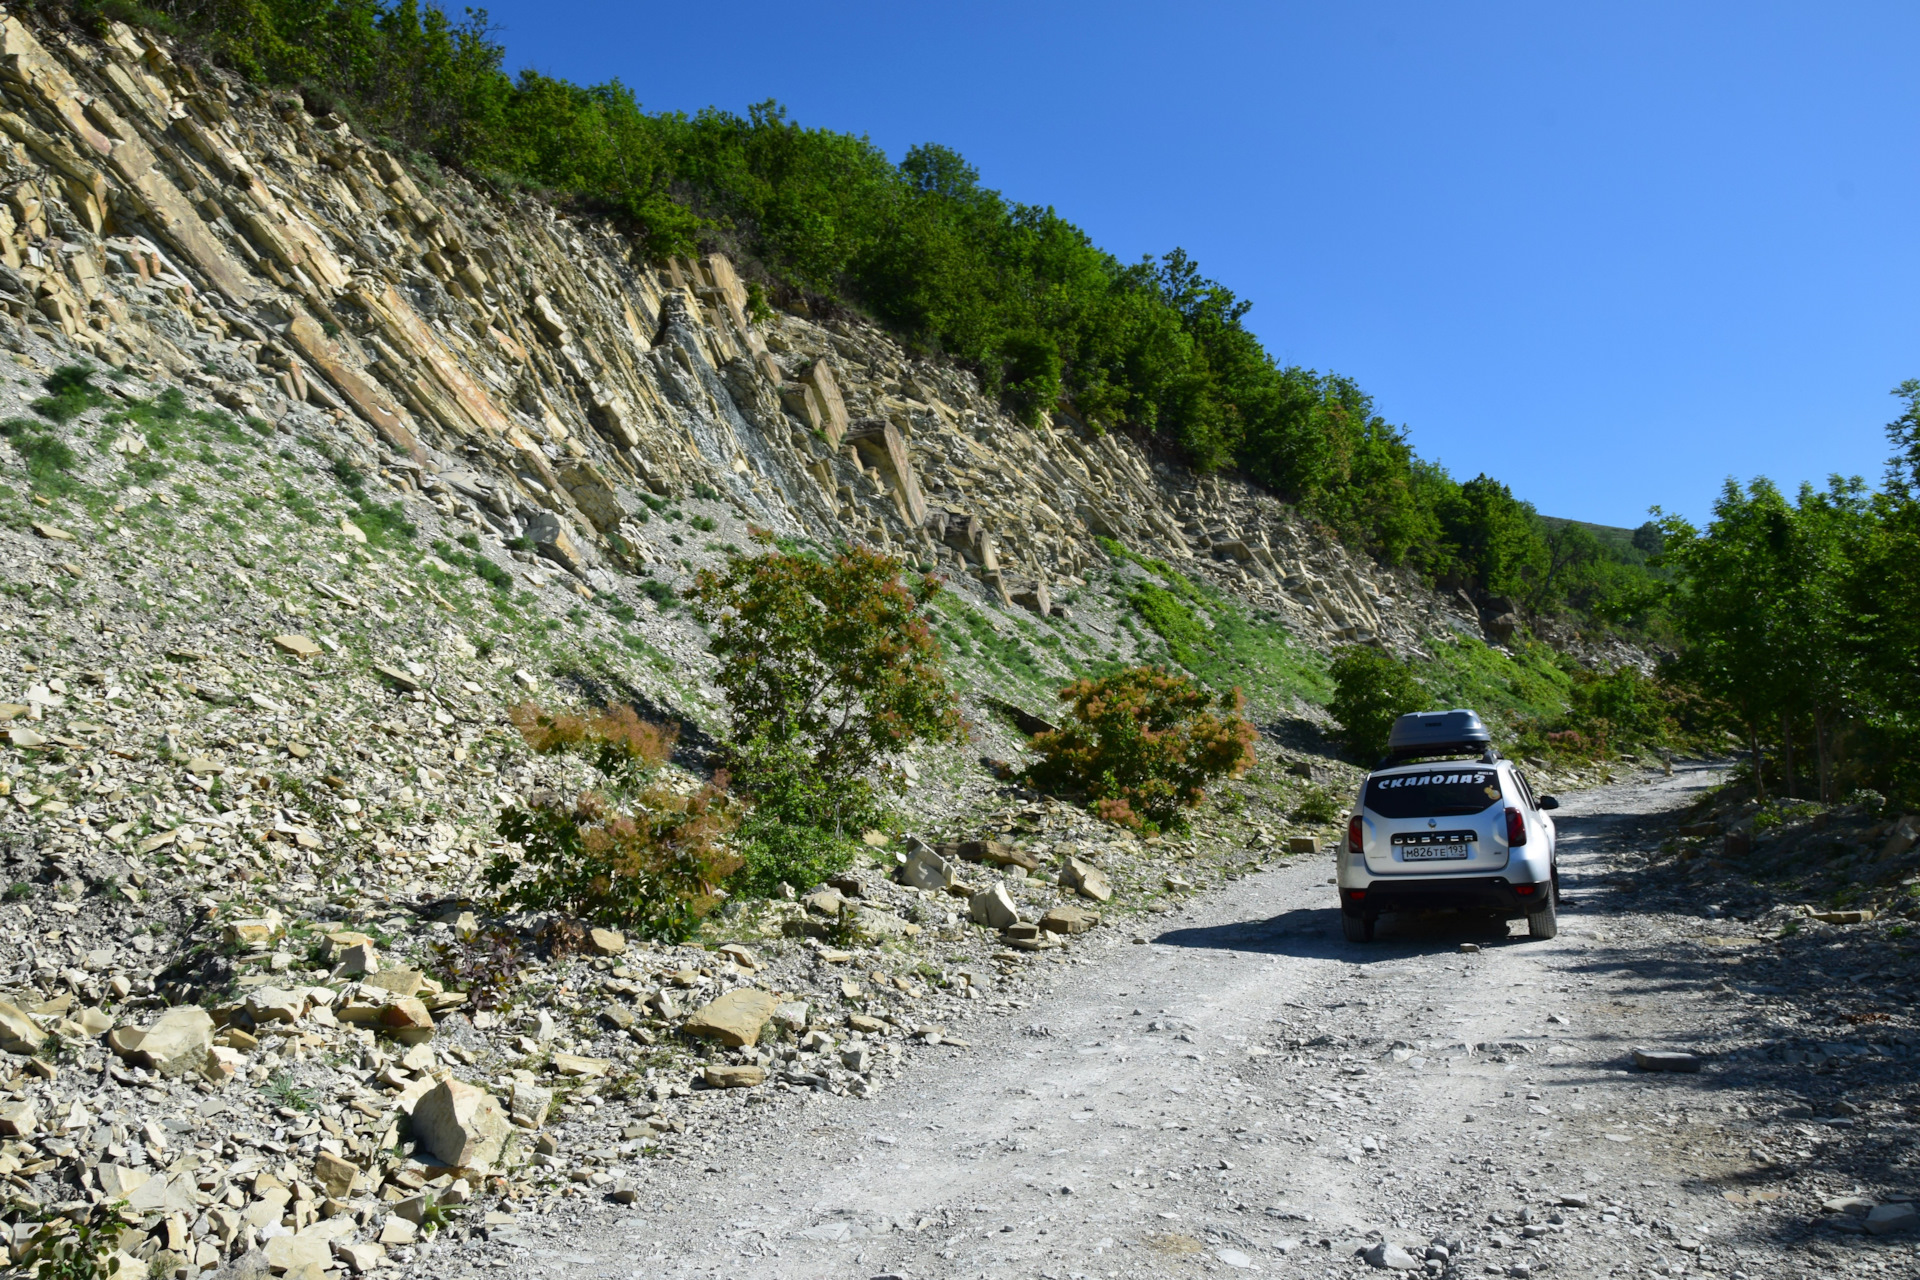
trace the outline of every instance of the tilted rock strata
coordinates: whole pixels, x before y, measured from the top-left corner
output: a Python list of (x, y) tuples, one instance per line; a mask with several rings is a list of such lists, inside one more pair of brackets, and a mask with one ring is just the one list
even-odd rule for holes
[[(500, 199), (450, 177), (431, 190), (333, 116), (314, 120), (294, 97), (269, 96), (177, 61), (164, 46), (120, 24), (98, 45), (73, 45), (10, 16), (1, 23), (0, 127), (16, 140), (6, 166), (0, 303), (25, 322), (56, 329), (108, 362), (200, 382), (233, 407), (277, 421), (304, 403), (354, 430), (404, 482), (481, 527), (528, 538), (580, 580), (665, 555), (632, 518), (639, 495), (716, 490), (775, 533), (866, 542), (961, 575), (988, 596), (1044, 612), (1054, 588), (1106, 560), (1095, 539), (1110, 536), (1273, 611), (1309, 642), (1371, 640), (1409, 649), (1424, 630), (1479, 627), (1471, 610), (1377, 569), (1249, 486), (1159, 463), (1126, 438), (1091, 431), (1065, 411), (1037, 429), (1007, 419), (965, 373), (911, 357), (877, 329), (786, 315), (750, 320), (745, 286), (724, 256), (648, 263), (625, 237), (528, 199)], [(188, 353), (210, 329), (227, 352), (213, 367)]]

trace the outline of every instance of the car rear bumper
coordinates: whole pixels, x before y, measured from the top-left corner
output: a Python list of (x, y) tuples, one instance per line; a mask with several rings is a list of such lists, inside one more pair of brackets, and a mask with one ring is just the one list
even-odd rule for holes
[(1441, 909), (1495, 910), (1517, 917), (1541, 910), (1551, 894), (1550, 881), (1533, 882), (1504, 876), (1448, 877), (1375, 879), (1363, 887), (1341, 887), (1340, 894), (1343, 912), (1355, 915), (1376, 915), (1394, 912)]

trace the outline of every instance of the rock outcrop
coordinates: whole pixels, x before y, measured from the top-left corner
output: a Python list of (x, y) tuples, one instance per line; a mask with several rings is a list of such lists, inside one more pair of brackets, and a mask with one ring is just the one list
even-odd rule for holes
[(15, 139), (0, 216), (0, 302), (18, 323), (46, 330), (113, 365), (199, 382), (235, 409), (292, 427), (327, 418), (361, 440), (364, 460), (476, 529), (522, 539), (591, 590), (614, 573), (676, 558), (637, 516), (645, 499), (720, 492), (754, 522), (784, 535), (862, 541), (942, 568), (985, 598), (1046, 614), (1056, 593), (1106, 557), (1097, 540), (1111, 537), (1271, 611), (1304, 639), (1412, 644), (1424, 629), (1480, 627), (1472, 609), (1378, 570), (1247, 484), (1184, 472), (1118, 436), (1091, 431), (1066, 405), (1038, 427), (1011, 421), (962, 371), (911, 356), (875, 328), (748, 312), (748, 291), (725, 256), (651, 262), (625, 237), (527, 198), (495, 196), (448, 175), (432, 187), (339, 119), (178, 60), (162, 43), (118, 23), (94, 45), (41, 36), (19, 16), (0, 21), (0, 125)]

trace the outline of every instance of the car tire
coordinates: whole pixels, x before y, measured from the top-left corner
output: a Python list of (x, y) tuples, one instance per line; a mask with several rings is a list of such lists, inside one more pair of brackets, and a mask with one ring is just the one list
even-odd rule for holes
[(1536, 940), (1554, 939), (1557, 935), (1557, 895), (1550, 888), (1544, 909), (1527, 915), (1529, 937)]
[(1373, 920), (1361, 915), (1342, 912), (1343, 936), (1347, 942), (1360, 944), (1369, 943), (1373, 940), (1374, 929)]

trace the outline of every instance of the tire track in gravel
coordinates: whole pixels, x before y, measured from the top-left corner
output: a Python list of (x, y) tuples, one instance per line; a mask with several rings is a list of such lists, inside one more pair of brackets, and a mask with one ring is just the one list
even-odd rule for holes
[(1717, 1126), (1714, 1077), (1630, 1073), (1628, 1050), (1698, 1030), (1674, 972), (1650, 972), (1644, 962), (1652, 930), (1607, 884), (1616, 856), (1651, 839), (1647, 825), (1718, 779), (1696, 768), (1670, 779), (1650, 775), (1568, 798), (1559, 821), (1566, 904), (1558, 940), (1529, 942), (1523, 926), (1451, 917), (1391, 922), (1370, 947), (1342, 942), (1325, 858), (1268, 871), (1197, 900), (1142, 946), (1117, 936), (1066, 961), (1041, 957), (1032, 1004), (866, 1102), (824, 1096), (777, 1110), (707, 1166), (664, 1163), (639, 1180), (637, 1202), (611, 1223), (590, 1213), (520, 1226), (477, 1261), (562, 1276), (1113, 1277), (1215, 1269), (1313, 1276), (1352, 1269), (1354, 1253), (1394, 1244), (1430, 1275), (1723, 1271), (1769, 1250), (1729, 1207), (1708, 1157), (1738, 1138)]

